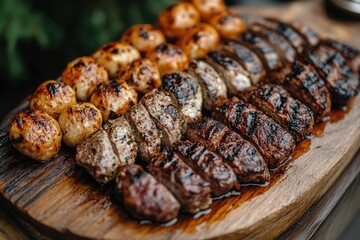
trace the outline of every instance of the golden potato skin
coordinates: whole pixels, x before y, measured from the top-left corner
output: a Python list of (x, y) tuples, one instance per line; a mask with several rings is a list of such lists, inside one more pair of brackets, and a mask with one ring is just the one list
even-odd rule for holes
[(132, 106), (137, 103), (137, 95), (136, 91), (132, 88), (128, 86), (127, 82), (119, 82), (113, 81), (107, 84), (103, 83), (99, 84), (99, 85), (91, 97), (91, 103), (95, 106), (101, 111), (103, 118), (104, 122), (111, 118), (115, 118), (123, 114)]
[(186, 34), (189, 29), (197, 25), (200, 21), (200, 14), (196, 8), (191, 3), (185, 2), (180, 2), (172, 5), (166, 9), (162, 12), (160, 14), (158, 18), (158, 23), (160, 30), (164, 33), (167, 38), (174, 39), (180, 37)]
[(160, 87), (161, 83), (161, 78), (160, 73), (156, 64), (152, 61), (146, 58), (142, 58), (133, 62), (123, 74), (120, 79), (121, 82), (126, 82), (129, 86), (133, 88), (138, 92), (144, 94), (151, 91), (152, 89)]
[(219, 12), (226, 10), (226, 6), (224, 0), (190, 0), (191, 3), (196, 7), (200, 14), (203, 21), (204, 20), (205, 21), (211, 17), (214, 13)]
[(126, 30), (121, 40), (125, 41), (130, 43), (140, 51), (140, 53), (144, 54), (149, 51), (153, 50), (157, 46), (161, 44), (166, 42), (166, 40), (164, 34), (153, 26), (149, 24), (136, 24), (138, 25), (133, 25), (133, 26)]
[(216, 13), (208, 20), (208, 24), (209, 23), (215, 27), (215, 28), (219, 33), (222, 38), (229, 39), (236, 39), (239, 35), (241, 33), (245, 31), (246, 30), (246, 26), (244, 21), (235, 14), (228, 10)]
[(115, 78), (119, 76), (119, 74), (123, 72), (126, 68), (128, 64), (141, 57), (140, 53), (134, 46), (129, 43), (125, 42), (112, 42), (102, 46), (101, 48), (96, 51), (93, 55), (97, 62), (104, 66), (108, 72), (110, 77)]
[(50, 159), (60, 152), (62, 134), (58, 122), (47, 114), (41, 111), (29, 109), (16, 114), (9, 125), (9, 138), (14, 148), (24, 155), (38, 161), (45, 161)]
[(100, 82), (108, 82), (108, 73), (105, 68), (95, 61), (93, 57), (88, 56), (84, 56), (75, 59), (68, 63), (67, 66), (62, 73), (61, 77), (63, 82), (71, 86), (75, 90), (77, 99), (80, 101), (88, 101), (92, 93), (96, 87)]
[(181, 38), (179, 42), (180, 47), (182, 48), (189, 58), (191, 60), (201, 58), (205, 56), (208, 53), (215, 50), (220, 42), (220, 37), (218, 33), (214, 27), (206, 23), (202, 23), (188, 31), (188, 34)]
[(189, 62), (189, 60), (187, 56), (181, 48), (177, 45), (172, 44), (168, 43), (165, 43), (160, 45), (155, 49), (147, 53), (146, 57), (152, 61), (154, 61), (157, 65), (161, 75), (163, 75), (177, 71), (181, 71), (185, 70), (188, 66)]
[(76, 103), (76, 98), (75, 91), (68, 85), (62, 82), (58, 82), (55, 80), (48, 80), (40, 85), (35, 91), (30, 101), (29, 105), (30, 109), (34, 109), (42, 111), (54, 118), (57, 119), (61, 111), (67, 107)]
[(66, 145), (73, 148), (77, 146), (80, 142), (88, 136), (97, 131), (102, 125), (102, 117), (101, 113), (93, 104), (86, 102), (82, 103), (77, 103), (73, 105), (66, 108), (60, 113), (58, 121), (61, 129), (63, 133), (63, 140)]

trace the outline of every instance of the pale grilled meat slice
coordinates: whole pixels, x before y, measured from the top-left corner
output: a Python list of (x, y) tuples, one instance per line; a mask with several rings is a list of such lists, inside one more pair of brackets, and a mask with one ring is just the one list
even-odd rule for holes
[(131, 165), (121, 166), (116, 176), (116, 183), (114, 191), (114, 194), (116, 198), (123, 206), (126, 211), (135, 218), (142, 220), (152, 220), (158, 222), (167, 222), (176, 217), (180, 209), (180, 204), (167, 188), (156, 180), (156, 179), (144, 170), (141, 166), (133, 164), (129, 164)]
[(113, 146), (113, 148), (121, 163), (121, 165), (131, 164), (134, 163), (137, 156), (138, 150), (138, 145), (135, 138), (133, 131), (130, 125), (126, 119), (123, 116), (113, 120), (109, 120), (104, 126), (105, 131), (108, 133), (108, 136)]
[(211, 118), (204, 118), (196, 122), (189, 124), (186, 136), (190, 140), (200, 142), (212, 151), (213, 151), (220, 155), (232, 168), (240, 183), (263, 183), (269, 181), (270, 175), (266, 163), (261, 155), (254, 146), (244, 139), (239, 135), (231, 130), (223, 124)]
[(300, 23), (295, 22), (291, 24), (292, 27), (297, 30), (297, 31), (307, 42), (310, 46), (314, 46), (318, 44), (320, 40), (318, 35), (317, 34), (313, 29), (308, 26), (300, 24)]
[(338, 51), (324, 44), (320, 44), (306, 52), (303, 57), (305, 61), (313, 65), (316, 69), (321, 77), (325, 80), (328, 87), (332, 95), (332, 100), (334, 104), (340, 105), (344, 105), (354, 96), (358, 94), (359, 86), (359, 75), (353, 71), (351, 67), (347, 65), (346, 60)]
[(160, 91), (157, 89), (155, 89), (150, 92), (144, 95), (140, 103), (143, 104), (154, 121), (158, 128), (162, 130), (162, 141), (165, 146), (171, 147), (174, 142), (180, 141), (182, 135), (185, 131), (186, 121), (179, 109), (178, 110), (177, 105), (166, 92)]
[(216, 73), (214, 68), (203, 60), (194, 60), (190, 62), (189, 67), (187, 71), (191, 74), (197, 78), (197, 80), (201, 87), (203, 99), (203, 105), (206, 110), (210, 110), (222, 103), (227, 97), (227, 90), (226, 85), (224, 81), (217, 71)]
[(271, 117), (276, 122), (284, 128), (288, 130), (293, 135), (297, 142), (301, 141), (310, 134), (314, 126), (314, 121), (313, 112), (306, 106), (299, 101), (292, 98), (290, 94), (281, 86), (276, 84), (264, 84), (246, 94), (246, 101), (249, 102), (264, 113)]
[(159, 182), (163, 184), (171, 191), (181, 204), (184, 211), (193, 214), (202, 210), (209, 208), (212, 202), (210, 184), (204, 180), (186, 164), (181, 159), (178, 155), (166, 148), (162, 152), (153, 158), (148, 166), (149, 171)]
[(120, 162), (114, 151), (111, 143), (106, 132), (102, 129), (100, 129), (85, 139), (77, 146), (75, 160), (77, 165), (84, 167), (89, 174), (95, 178), (95, 180), (102, 184), (110, 182), (114, 177), (120, 165)]
[(229, 126), (246, 139), (250, 140), (258, 149), (260, 153), (264, 156), (265, 160), (270, 168), (276, 168), (290, 158), (295, 148), (295, 141), (291, 134), (278, 125), (276, 122), (250, 104), (245, 103), (241, 102), (228, 102), (217, 108), (213, 113), (213, 117)]
[(203, 99), (200, 86), (195, 77), (188, 73), (184, 72), (175, 72), (173, 73), (164, 75), (162, 78), (162, 89), (170, 93), (170, 95), (178, 104), (183, 115), (185, 116), (186, 120), (190, 122), (201, 118), (202, 114), (201, 112)]
[(227, 87), (228, 93), (232, 95), (235, 95), (251, 86), (251, 81), (249, 77), (249, 74), (239, 62), (233, 57), (228, 53), (224, 51), (213, 51), (208, 54), (205, 59), (221, 76), (225, 82)]
[(238, 184), (236, 176), (234, 172), (218, 155), (211, 151), (207, 150), (205, 146), (198, 142), (185, 141), (181, 141), (174, 144), (174, 151), (181, 157), (184, 162), (188, 165), (206, 181), (210, 183), (211, 190), (214, 196), (219, 196), (224, 194), (232, 190), (240, 190), (240, 185)]
[(221, 48), (224, 49), (229, 52), (233, 53), (236, 57), (236, 58), (245, 68), (249, 73), (252, 84), (252, 85), (256, 85), (259, 82), (266, 76), (266, 72), (261, 60), (260, 59), (250, 48), (238, 41), (228, 40), (226, 40), (222, 42)]
[(331, 101), (331, 95), (328, 89), (327, 89), (325, 81), (318, 75), (316, 71), (311, 65), (303, 63), (299, 61), (295, 61), (291, 67), (291, 71), (286, 75), (282, 84), (290, 93), (294, 97), (298, 99), (312, 110), (315, 116), (315, 120), (318, 122), (322, 121), (330, 115), (332, 102)]
[(138, 144), (139, 154), (140, 158), (146, 162), (147, 162), (153, 157), (160, 152), (162, 133), (157, 129), (156, 125), (147, 111), (145, 107), (141, 104), (137, 104), (130, 109), (125, 115), (126, 118), (130, 124), (135, 136), (135, 138)]

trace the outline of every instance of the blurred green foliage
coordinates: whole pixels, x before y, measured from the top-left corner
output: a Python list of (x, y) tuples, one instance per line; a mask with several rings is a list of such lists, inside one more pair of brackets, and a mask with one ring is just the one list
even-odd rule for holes
[[(35, 78), (55, 78), (60, 75), (62, 69), (68, 61), (79, 56), (92, 54), (98, 47), (107, 42), (118, 40), (125, 29), (134, 23), (156, 23), (156, 17), (161, 10), (176, 0), (133, 0), (129, 1), (115, 0), (65, 0), (61, 1), (53, 0), (42, 1), (38, 0), (0, 0), (0, 65), (1, 75), (12, 80), (24, 81)], [(39, 79), (42, 81), (47, 79)]]

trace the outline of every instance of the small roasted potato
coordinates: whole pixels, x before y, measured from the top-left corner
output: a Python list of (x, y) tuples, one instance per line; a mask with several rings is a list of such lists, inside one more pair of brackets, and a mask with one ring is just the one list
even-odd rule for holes
[(174, 39), (180, 37), (186, 34), (189, 29), (197, 25), (200, 21), (200, 14), (196, 8), (191, 3), (185, 2), (179, 2), (172, 5), (166, 9), (162, 12), (160, 14), (158, 18), (158, 23), (160, 30), (164, 33), (167, 38)]
[(226, 10), (226, 6), (224, 2), (224, 0), (188, 0), (196, 7), (200, 14), (203, 21), (204, 20), (205, 21), (211, 17), (214, 13), (219, 12)]
[(76, 98), (80, 101), (88, 101), (92, 93), (96, 87), (100, 82), (108, 82), (108, 73), (105, 68), (95, 61), (93, 57), (88, 56), (84, 56), (75, 59), (68, 63), (67, 66), (62, 73), (61, 78), (62, 76), (62, 81), (70, 86), (75, 90), (76, 94)]
[(154, 49), (157, 46), (161, 44), (166, 42), (166, 40), (164, 34), (153, 26), (149, 24), (136, 24), (138, 25), (133, 25), (133, 26), (126, 30), (121, 40), (124, 41), (131, 43), (134, 46), (143, 54)]
[(73, 105), (66, 108), (60, 113), (58, 121), (61, 129), (63, 133), (63, 140), (66, 145), (73, 148), (75, 147), (83, 140), (88, 136), (97, 131), (102, 125), (102, 117), (101, 113), (93, 104), (86, 102), (82, 103), (77, 103)]
[(151, 91), (152, 89), (157, 88), (161, 85), (161, 79), (159, 71), (157, 65), (152, 61), (146, 58), (142, 58), (133, 62), (127, 69), (123, 74), (120, 79), (120, 81), (125, 82), (131, 87), (132, 87), (137, 91), (144, 94)]
[(128, 64), (141, 57), (140, 53), (134, 46), (129, 43), (125, 42), (112, 42), (104, 45), (96, 51), (93, 55), (97, 62), (104, 66), (108, 70), (109, 76), (115, 78), (119, 76), (119, 74), (123, 72), (126, 68)]
[(30, 109), (34, 109), (42, 111), (54, 118), (57, 119), (61, 111), (65, 108), (76, 103), (76, 98), (75, 91), (68, 85), (62, 82), (58, 82), (54, 80), (48, 80), (40, 85), (35, 91), (30, 101), (29, 105)]
[(160, 44), (157, 48), (152, 51), (148, 52), (149, 53), (145, 56), (152, 61), (154, 61), (157, 65), (161, 75), (163, 75), (177, 71), (182, 71), (186, 69), (188, 67), (189, 61), (187, 56), (181, 48), (177, 45), (172, 44), (168, 43), (163, 43), (165, 44)]
[(90, 102), (96, 106), (101, 111), (103, 118), (104, 122), (108, 120), (108, 119), (112, 119), (117, 117), (123, 114), (132, 106), (137, 103), (137, 99), (138, 95), (134, 89), (128, 86), (126, 82), (117, 81), (112, 81), (106, 84), (102, 83), (98, 86), (91, 97)]
[(178, 41), (180, 46), (191, 60), (201, 58), (205, 56), (208, 52), (215, 51), (220, 41), (220, 37), (218, 33), (214, 27), (205, 23), (203, 23), (193, 28), (184, 36)]
[(56, 155), (60, 151), (62, 135), (58, 122), (46, 113), (36, 110), (29, 109), (18, 113), (12, 120), (9, 125), (9, 137), (14, 148), (24, 155), (38, 161), (45, 161), (50, 159)]
[(232, 12), (228, 10), (225, 11), (217, 12), (209, 18), (208, 23), (214, 26), (219, 33), (222, 38), (229, 39), (236, 39), (239, 35), (241, 33), (245, 31), (246, 30), (246, 26), (244, 21), (235, 14)]

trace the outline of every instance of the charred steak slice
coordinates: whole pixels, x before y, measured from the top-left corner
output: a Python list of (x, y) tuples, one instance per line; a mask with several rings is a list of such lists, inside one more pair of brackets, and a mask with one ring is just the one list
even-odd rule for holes
[(256, 109), (252, 105), (240, 102), (228, 102), (217, 108), (213, 114), (214, 117), (234, 129), (246, 139), (250, 140), (258, 149), (261, 152), (270, 168), (275, 168), (282, 164), (285, 161), (290, 158), (295, 148), (295, 141), (291, 134), (282, 128), (268, 116)]
[(100, 129), (88, 137), (77, 146), (75, 160), (77, 165), (84, 167), (90, 175), (94, 177), (99, 183), (104, 184), (110, 181), (114, 178), (116, 172), (120, 165), (120, 162), (114, 151), (111, 143), (106, 132)]
[(226, 84), (227, 88), (229, 94), (235, 95), (240, 92), (251, 86), (251, 81), (249, 77), (249, 74), (240, 63), (235, 60), (232, 56), (224, 51), (215, 51), (208, 54), (205, 59), (221, 76), (224, 80)]
[(170, 95), (178, 104), (180, 108), (183, 115), (185, 116), (186, 120), (190, 122), (201, 118), (202, 99), (202, 95), (200, 86), (195, 77), (188, 73), (184, 72), (174, 72), (176, 73), (167, 74), (162, 77), (162, 89), (170, 93)]
[(306, 136), (310, 134), (314, 126), (314, 119), (312, 111), (306, 106), (299, 101), (292, 98), (291, 96), (282, 86), (274, 84), (265, 84), (258, 87), (257, 89), (250, 91), (247, 100), (249, 102), (264, 113), (271, 117), (276, 122), (284, 128), (288, 130), (295, 138), (299, 142), (303, 140)]
[(283, 85), (290, 93), (294, 97), (298, 99), (307, 106), (314, 112), (316, 121), (319, 122), (323, 120), (330, 115), (331, 109), (331, 95), (329, 91), (326, 87), (325, 81), (318, 75), (316, 71), (311, 65), (305, 64), (299, 61), (295, 61), (291, 68), (291, 72), (286, 75), (284, 80)]
[(171, 147), (174, 142), (180, 141), (183, 132), (184, 132), (186, 125), (186, 120), (178, 109), (176, 103), (171, 99), (167, 93), (155, 89), (150, 92), (144, 95), (140, 103), (144, 105), (147, 110), (154, 121), (158, 128), (162, 130), (162, 140), (165, 146)]
[(154, 156), (160, 152), (162, 134), (157, 128), (154, 122), (145, 108), (142, 104), (137, 104), (130, 109), (125, 115), (133, 130), (139, 149), (139, 155), (146, 163)]
[(291, 24), (292, 27), (297, 30), (298, 34), (299, 32), (303, 38), (304, 39), (307, 41), (308, 45), (313, 46), (317, 45), (319, 42), (319, 38), (316, 32), (311, 28), (307, 26), (306, 26), (296, 22)]
[(113, 120), (109, 120), (104, 126), (104, 128), (108, 134), (109, 139), (113, 146), (113, 148), (121, 163), (121, 165), (130, 164), (134, 163), (137, 156), (138, 150), (138, 145), (136, 141), (131, 127), (127, 120), (123, 116)]
[(175, 143), (174, 148), (175, 152), (181, 157), (183, 161), (187, 164), (198, 174), (206, 181), (210, 183), (211, 190), (214, 196), (219, 196), (228, 192), (232, 190), (239, 190), (240, 188), (235, 174), (233, 170), (226, 164), (223, 161), (218, 155), (211, 151), (207, 150), (205, 146), (198, 142), (184, 141)]
[(199, 211), (209, 208), (212, 202), (210, 195), (211, 191), (209, 183), (205, 181), (186, 164), (181, 159), (178, 155), (168, 149), (164, 149), (160, 154), (153, 158), (148, 166), (149, 171), (156, 179), (167, 187), (171, 191), (181, 204), (185, 212), (193, 214)]
[(131, 164), (132, 165), (122, 166), (119, 170), (116, 177), (116, 183), (114, 192), (118, 201), (123, 204), (125, 210), (135, 218), (143, 220), (152, 220), (158, 222), (166, 222), (176, 217), (180, 208), (180, 204), (164, 185), (155, 180), (155, 178), (148, 173), (139, 165)]
[(206, 110), (210, 110), (221, 104), (227, 97), (227, 90), (226, 85), (224, 81), (211, 65), (202, 60), (192, 60), (189, 65), (188, 72), (197, 78), (197, 80), (201, 87), (203, 99), (203, 105)]

